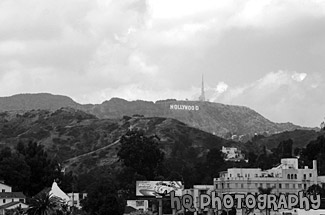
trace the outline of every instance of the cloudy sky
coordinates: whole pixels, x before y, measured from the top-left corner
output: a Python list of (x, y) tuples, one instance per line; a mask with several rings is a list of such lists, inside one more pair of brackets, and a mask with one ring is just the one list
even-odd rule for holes
[(196, 100), (200, 94), (201, 75), (204, 74), (207, 98), (213, 102), (248, 106), (273, 121), (280, 122), (290, 122), (307, 126), (319, 126), (325, 115), (325, 0), (204, 0), (197, 1), (183, 0), (68, 0), (0, 0), (0, 96), (9, 96), (14, 94), (44, 92), (66, 95), (81, 103), (100, 103), (113, 97), (119, 97), (129, 100), (156, 100), (170, 98)]

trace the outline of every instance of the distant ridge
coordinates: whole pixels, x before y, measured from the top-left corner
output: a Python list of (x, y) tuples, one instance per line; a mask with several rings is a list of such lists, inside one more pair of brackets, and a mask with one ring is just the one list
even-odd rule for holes
[(36, 109), (41, 109), (56, 110), (62, 107), (67, 107), (80, 108), (83, 106), (74, 101), (69, 97), (60, 95), (55, 95), (48, 93), (38, 93), (36, 94), (19, 94), (7, 97), (0, 97), (0, 110), (1, 112), (8, 111), (26, 111)]
[(121, 118), (126, 115), (131, 116), (136, 115), (150, 117), (159, 117), (174, 118), (191, 126), (216, 135), (227, 138), (236, 137), (240, 139), (248, 136), (252, 136), (257, 133), (271, 134), (305, 128), (289, 123), (275, 123), (267, 119), (252, 109), (243, 106), (227, 105), (219, 103), (196, 101), (178, 101), (174, 99), (161, 100), (156, 102), (138, 100), (134, 101), (129, 101), (118, 98), (113, 98), (100, 104), (92, 104), (82, 105), (74, 101), (70, 98), (66, 96), (54, 95), (47, 93), (40, 93), (38, 94), (21, 94), (8, 97), (0, 97), (0, 111), (26, 111), (36, 109), (56, 110), (62, 107), (70, 107), (82, 110), (95, 115), (99, 118)]

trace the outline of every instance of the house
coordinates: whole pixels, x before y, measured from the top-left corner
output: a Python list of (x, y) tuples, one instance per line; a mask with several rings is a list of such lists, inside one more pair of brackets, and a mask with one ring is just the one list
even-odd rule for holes
[(241, 151), (241, 150), (237, 149), (239, 148), (233, 147), (226, 147), (222, 146), (221, 152), (225, 154), (225, 158), (223, 159), (226, 161), (239, 161), (244, 160), (244, 156)]
[(0, 206), (4, 205), (11, 202), (20, 202), (25, 203), (25, 199), (26, 199), (25, 195), (21, 192), (0, 192)]
[(28, 208), (28, 205), (24, 202), (26, 202), (26, 199), (25, 195), (21, 192), (12, 192), (12, 187), (5, 184), (3, 180), (0, 180), (0, 215), (5, 215), (6, 210), (8, 210), (13, 209), (17, 207), (22, 207), (20, 208), (24, 209)]

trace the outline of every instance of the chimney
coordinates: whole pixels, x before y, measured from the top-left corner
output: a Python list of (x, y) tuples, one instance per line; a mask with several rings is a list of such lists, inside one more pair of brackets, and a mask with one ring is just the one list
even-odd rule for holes
[(317, 171), (317, 160), (313, 160), (313, 169)]

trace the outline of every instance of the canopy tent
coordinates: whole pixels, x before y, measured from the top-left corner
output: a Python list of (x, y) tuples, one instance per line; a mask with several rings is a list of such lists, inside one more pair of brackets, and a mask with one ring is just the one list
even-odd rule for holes
[(62, 191), (59, 187), (55, 181), (53, 183), (50, 191), (49, 194), (53, 196), (58, 197), (67, 202), (70, 200), (69, 196)]

